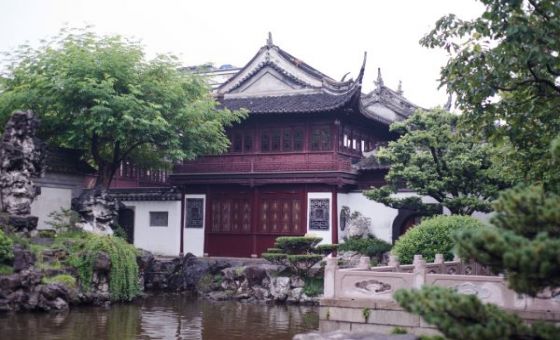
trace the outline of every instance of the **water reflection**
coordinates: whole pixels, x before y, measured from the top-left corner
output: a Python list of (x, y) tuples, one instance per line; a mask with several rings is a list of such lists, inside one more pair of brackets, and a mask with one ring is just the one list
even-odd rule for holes
[(300, 306), (278, 306), (229, 302), (211, 302), (178, 295), (159, 295), (150, 297), (133, 304), (114, 305), (110, 308), (75, 308), (70, 312), (60, 314), (30, 313), (7, 315), (0, 314), (0, 339), (11, 339), (15, 340), (26, 339), (77, 339), (81, 340), (98, 339), (189, 339), (221, 340), (230, 339), (291, 339), (295, 334), (312, 330), (318, 328), (318, 319), (317, 308)]

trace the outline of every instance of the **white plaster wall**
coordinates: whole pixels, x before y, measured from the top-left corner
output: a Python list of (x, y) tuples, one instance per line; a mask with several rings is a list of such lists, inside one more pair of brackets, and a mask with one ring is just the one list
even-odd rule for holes
[[(307, 227), (307, 233), (315, 235), (322, 238), (321, 244), (332, 244), (332, 228), (333, 224), (332, 207), (332, 193), (324, 192), (319, 193), (315, 193), (309, 192), (307, 195), (307, 217), (306, 215), (307, 223), (306, 221)], [(309, 230), (310, 222), (309, 224), (310, 216), (310, 199), (329, 199), (329, 230)]]
[(67, 209), (71, 209), (72, 189), (68, 188), (63, 188), (41, 187), (41, 194), (37, 196), (31, 205), (31, 215), (37, 216), (39, 218), (38, 223), (38, 229), (51, 229), (52, 227), (45, 222), (52, 221), (52, 218), (48, 215), (53, 212), (60, 212), (62, 208)]
[[(124, 201), (125, 205), (134, 209), (134, 246), (144, 249), (157, 255), (172, 256), (178, 256), (180, 252), (181, 201)], [(149, 211), (168, 211), (168, 227), (150, 227), (149, 222)]]
[[(203, 198), (203, 228), (184, 228), (184, 238), (183, 242), (185, 254), (190, 252), (194, 255), (199, 256), (204, 256), (204, 242), (206, 219), (206, 195), (202, 194), (186, 194), (185, 197), (185, 210), (186, 208), (186, 199), (191, 198)], [(186, 217), (187, 215), (185, 211), (185, 226), (187, 222)]]
[[(369, 231), (378, 238), (390, 243), (392, 242), (392, 225), (394, 220), (398, 213), (397, 209), (390, 208), (382, 204), (369, 199), (360, 192), (352, 192), (348, 193), (341, 193), (337, 194), (338, 216), (343, 206), (347, 206), (350, 208), (351, 212), (358, 211), (367, 217), (371, 218), (372, 224)], [(344, 236), (344, 232), (340, 230), (340, 224), (339, 227), (339, 243)]]

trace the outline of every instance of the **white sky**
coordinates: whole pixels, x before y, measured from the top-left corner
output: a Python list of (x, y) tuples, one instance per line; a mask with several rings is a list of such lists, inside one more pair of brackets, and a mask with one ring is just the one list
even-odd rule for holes
[(396, 89), (399, 79), (403, 82), (404, 95), (413, 102), (424, 107), (443, 105), (446, 101), (444, 90), (437, 91), (439, 71), (448, 58), (443, 51), (426, 49), (419, 45), (418, 40), (432, 28), (439, 17), (452, 12), (463, 18), (474, 18), (482, 12), (483, 7), (473, 0), (348, 0), (344, 1), (318, 0), (278, 0), (274, 1), (256, 0), (209, 0), (205, 1), (179, 0), (0, 0), (0, 51), (8, 51), (23, 43), (37, 44), (39, 40), (56, 34), (63, 26), (78, 27), (94, 25), (93, 31), (105, 34), (118, 34), (141, 39), (150, 57), (160, 52), (177, 54), (185, 66), (212, 62), (216, 65), (229, 64), (242, 67), (265, 44), (268, 32), (272, 31), (274, 43), (295, 56), (335, 79), (339, 79), (348, 71), (354, 78), (360, 67), (364, 51), (368, 52), (364, 89), (368, 91), (373, 88), (373, 81), (376, 77), (377, 67), (381, 67), (385, 84)]

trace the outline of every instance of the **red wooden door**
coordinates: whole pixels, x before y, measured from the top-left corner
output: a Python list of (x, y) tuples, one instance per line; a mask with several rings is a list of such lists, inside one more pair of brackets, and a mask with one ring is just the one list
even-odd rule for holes
[(222, 256), (249, 257), (252, 253), (251, 213), (252, 207), (251, 197), (249, 191), (234, 191), (220, 192), (216, 191), (210, 193), (208, 197), (207, 210), (208, 208), (205, 244), (206, 242), (205, 252), (212, 256)]
[(259, 255), (267, 249), (273, 246), (276, 237), (283, 236), (287, 236), (304, 235), (306, 231), (306, 214), (305, 191), (269, 190), (262, 190), (259, 194), (258, 202), (256, 202), (257, 218), (255, 227), (256, 241), (256, 253)]
[(296, 190), (266, 190), (258, 189), (239, 191), (211, 191), (207, 198), (207, 219), (205, 243), (205, 251), (210, 256), (250, 257), (253, 253), (259, 255), (267, 249), (273, 246), (276, 236), (304, 235), (306, 230), (306, 215), (305, 192)]

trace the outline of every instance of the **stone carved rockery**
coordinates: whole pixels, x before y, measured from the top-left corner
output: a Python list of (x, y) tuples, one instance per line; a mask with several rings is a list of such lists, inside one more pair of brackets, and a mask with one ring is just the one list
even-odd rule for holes
[(16, 232), (31, 233), (36, 229), (38, 218), (31, 215), (31, 204), (40, 191), (33, 183), (32, 178), (37, 178), (43, 175), (45, 167), (45, 144), (35, 136), (39, 125), (39, 120), (32, 111), (14, 112), (8, 121), (5, 128), (0, 145), (0, 179), (1, 207), (3, 222), (15, 228)]
[(370, 229), (372, 225), (372, 221), (371, 218), (362, 215), (360, 212), (356, 211), (350, 214), (350, 209), (347, 207), (343, 207), (343, 211), (346, 217), (345, 221), (345, 225), (343, 230), (346, 234), (344, 236), (348, 238), (367, 238), (370, 233)]
[(118, 208), (119, 203), (106, 192), (108, 191), (98, 188), (84, 192), (77, 200), (73, 202), (73, 209), (79, 212), (80, 221), (75, 225), (85, 231), (103, 235), (112, 235), (116, 220), (118, 216)]

